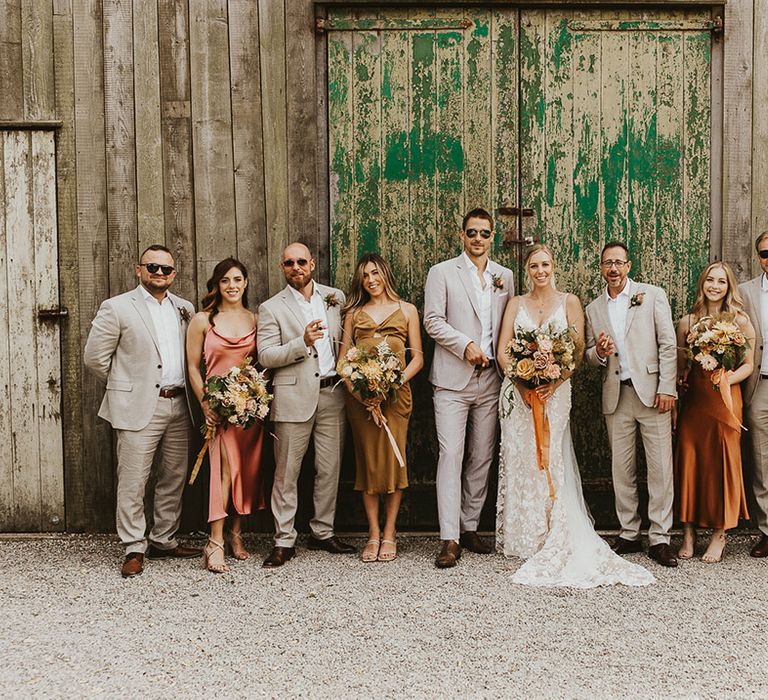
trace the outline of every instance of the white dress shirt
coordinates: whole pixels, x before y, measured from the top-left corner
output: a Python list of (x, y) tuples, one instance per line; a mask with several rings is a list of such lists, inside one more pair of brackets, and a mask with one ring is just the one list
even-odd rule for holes
[(161, 388), (184, 387), (185, 383), (183, 364), (183, 350), (181, 344), (180, 321), (180, 315), (167, 294), (160, 303), (141, 285), (138, 286), (141, 291), (153, 322), (157, 337), (162, 366), (161, 379)]
[[(768, 281), (764, 273), (761, 278), (760, 313), (764, 348), (768, 343)], [(768, 374), (768, 350), (762, 354), (761, 368), (760, 371), (762, 375)]]
[[(325, 303), (313, 280), (313, 291), (308, 302), (304, 295), (289, 285), (288, 288), (295, 298), (305, 320), (306, 324), (319, 319), (322, 323), (324, 328), (323, 337), (314, 342), (314, 347), (318, 354), (319, 368), (321, 379), (336, 375), (336, 361), (331, 342)], [(312, 349), (308, 347), (307, 352), (311, 355)]]
[(477, 268), (465, 252), (463, 254), (466, 267), (470, 274), (477, 301), (482, 330), (480, 342), (480, 349), (490, 360), (495, 357), (493, 346), (493, 338), (491, 310), (492, 308), (493, 282), (488, 263), (483, 273), (483, 278), (485, 282), (485, 288), (481, 283)]
[(631, 302), (631, 289), (633, 285), (632, 280), (628, 279), (623, 290), (613, 299), (606, 288), (606, 294), (608, 314), (612, 327), (616, 335), (613, 337), (620, 368), (620, 380), (624, 381), (631, 378), (628, 360), (625, 350), (626, 321)]

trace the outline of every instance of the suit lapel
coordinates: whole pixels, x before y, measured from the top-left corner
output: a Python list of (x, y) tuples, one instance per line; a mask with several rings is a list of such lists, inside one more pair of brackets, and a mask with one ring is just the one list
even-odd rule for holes
[(626, 319), (624, 336), (627, 336), (631, 325), (634, 319), (636, 312), (640, 305), (635, 305), (633, 306), (631, 301), (632, 297), (638, 294), (645, 294), (640, 289), (639, 285), (633, 285), (629, 292), (634, 292), (634, 294), (630, 294), (630, 305), (627, 314)]
[(754, 316), (753, 323), (755, 327), (757, 339), (761, 340), (763, 338), (762, 325), (762, 310), (761, 297), (762, 291), (761, 287), (762, 275), (749, 282), (748, 291)]
[(459, 278), (461, 281), (473, 309), (479, 320), (480, 318), (480, 312), (473, 281), (469, 275), (477, 273), (466, 268), (464, 264), (463, 256), (459, 256), (456, 260), (459, 271)]
[(329, 306), (325, 301), (326, 295), (335, 294), (334, 289), (315, 283), (317, 290), (323, 298), (329, 329), (331, 332), (331, 344), (335, 358), (341, 341), (341, 333), (342, 329), (341, 324), (340, 307), (338, 304), (334, 306)]
[[(612, 325), (608, 311), (605, 289), (596, 301), (598, 314), (603, 320), (603, 325), (607, 330), (611, 338), (616, 337), (616, 332)], [(598, 334), (603, 329), (597, 328), (596, 330)]]
[(159, 341), (155, 327), (148, 309), (147, 310), (146, 302), (141, 291), (137, 289), (131, 294), (131, 299), (141, 319), (145, 325), (159, 353), (160, 350), (159, 345)]
[(286, 287), (281, 294), (282, 295), (282, 299), (285, 304), (292, 313), (301, 329), (305, 329), (306, 323), (303, 315), (293, 295), (288, 287)]

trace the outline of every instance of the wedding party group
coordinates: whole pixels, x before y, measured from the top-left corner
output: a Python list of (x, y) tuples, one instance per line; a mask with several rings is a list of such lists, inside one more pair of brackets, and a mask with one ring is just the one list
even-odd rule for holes
[[(578, 297), (556, 287), (557, 260), (549, 245), (533, 243), (523, 257), (524, 294), (515, 295), (512, 271), (490, 259), (495, 221), (480, 207), (465, 214), (458, 234), (463, 252), (430, 268), (424, 288), (423, 328), (435, 347), (429, 372), (439, 453), (436, 483), (440, 539), (435, 565), (443, 570), (457, 565), (464, 550), (489, 555), (495, 548), (477, 533), (492, 464), (499, 457), (495, 552), (524, 560), (510, 580), (523, 585), (585, 588), (617, 584), (642, 587), (655, 581), (652, 572), (622, 555), (643, 551), (636, 453), (638, 432), (647, 458), (648, 557), (670, 568), (695, 555), (697, 527), (713, 530), (701, 560), (714, 565), (723, 557), (727, 531), (749, 516), (741, 459), (741, 434), (748, 436), (753, 458), (754, 520), (762, 534), (750, 555), (768, 557), (768, 354), (762, 352), (768, 329), (768, 231), (754, 245), (763, 274), (740, 285), (726, 262), (713, 262), (700, 272), (692, 309), (675, 325), (665, 290), (631, 278), (632, 261), (625, 243), (611, 240), (593, 253), (606, 287), (584, 310)], [(313, 252), (299, 241), (283, 249), (279, 262), (287, 283), (283, 290), (250, 311), (248, 269), (236, 258), (226, 258), (214, 266), (200, 310), (169, 291), (177, 274), (172, 250), (158, 244), (145, 249), (135, 267), (138, 287), (102, 302), (85, 345), (84, 365), (107, 384), (99, 415), (114, 427), (117, 443), (116, 529), (125, 550), (121, 573), (126, 579), (142, 573), (147, 559), (203, 557), (203, 566), (212, 573), (228, 572), (227, 556), (248, 560), (241, 529), (242, 516), (270, 506), (274, 521), (274, 546), (262, 566), (281, 567), (296, 555), (299, 472), (311, 442), (314, 448), (313, 510), (308, 548), (352, 555), (356, 548), (335, 536), (334, 525), (341, 458), (347, 429), (354, 444), (356, 478), (368, 523), (368, 539), (359, 555), (363, 562), (390, 562), (397, 557), (397, 518), (408, 481), (407, 438), (412, 407), (411, 380), (425, 367), (419, 309), (401, 298), (392, 268), (378, 253), (361, 255), (346, 292), (316, 282)], [(611, 546), (597, 534), (582, 492), (580, 473), (570, 434), (571, 377), (582, 361), (601, 369), (603, 417), (608, 434), (619, 535)], [(202, 550), (178, 543), (182, 495), (189, 473), (193, 404), (204, 416), (205, 445), (190, 475), (193, 481), (205, 455), (209, 466), (208, 541)], [(159, 451), (151, 526), (148, 531), (144, 499), (155, 455)], [(271, 495), (265, 492), (264, 442), (273, 435), (274, 473)], [(683, 524), (683, 543), (676, 553), (669, 545), (673, 518)]]

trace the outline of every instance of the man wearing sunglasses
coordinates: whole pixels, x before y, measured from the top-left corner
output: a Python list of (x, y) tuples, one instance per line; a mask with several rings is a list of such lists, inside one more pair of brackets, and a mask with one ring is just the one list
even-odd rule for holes
[(283, 252), (279, 263), (288, 284), (282, 291), (261, 304), (258, 316), (257, 343), (259, 363), (272, 371), (274, 396), (270, 411), (276, 438), (274, 447), (276, 466), (271, 502), (275, 526), (275, 546), (262, 565), (268, 568), (280, 567), (295, 555), (296, 530), (294, 524), (298, 501), (298, 479), (304, 455), (312, 438), (315, 447), (314, 515), (310, 523), (309, 547), (337, 554), (353, 553), (355, 548), (334, 536), (334, 520), (345, 427), (344, 390), (335, 386), (340, 380), (336, 372), (337, 350), (340, 345), (342, 328), (341, 315), (346, 296), (339, 290), (313, 281), (315, 262), (308, 248), (303, 243), (291, 243)]
[[(464, 215), (460, 236), (463, 252), (458, 256), (433, 266), (429, 271), (425, 287), (424, 324), (426, 331), (436, 344), (430, 372), (439, 449), (437, 473), (437, 493), (441, 548), (435, 562), (438, 568), (454, 567), (461, 555), (462, 546), (476, 553), (489, 554), (492, 548), (478, 537), (477, 528), (487, 493), (489, 468), (497, 449), (497, 410), (501, 379), (495, 367), (496, 346), (501, 322), (508, 299), (513, 293), (512, 271), (488, 259), (493, 236), (493, 219), (487, 211), (477, 208)], [(465, 436), (468, 443), (465, 461)]]
[(768, 230), (758, 236), (755, 243), (757, 261), (761, 269), (761, 275), (739, 286), (745, 305), (745, 309), (756, 331), (754, 354), (754, 372), (744, 383), (743, 396), (745, 422), (748, 428), (748, 437), (752, 450), (752, 486), (756, 504), (757, 524), (761, 534), (761, 538), (750, 551), (751, 556), (758, 558), (768, 557), (768, 353), (764, 353), (764, 346), (768, 338)]
[[(140, 285), (135, 289), (104, 301), (93, 321), (84, 352), (84, 364), (100, 379), (106, 381), (106, 391), (98, 415), (110, 423), (117, 433), (117, 499), (116, 526), (126, 554), (120, 573), (125, 579), (142, 573), (145, 554), (151, 559), (199, 557), (201, 550), (180, 545), (175, 538), (180, 523), (182, 494), (188, 467), (190, 418), (186, 394), (185, 338), (188, 321), (194, 313), (193, 304), (168, 292), (176, 276), (173, 256), (166, 246), (152, 245), (143, 252), (134, 269)], [(155, 453), (159, 447), (163, 455), (155, 486), (153, 526), (147, 536), (144, 508), (144, 495)]]

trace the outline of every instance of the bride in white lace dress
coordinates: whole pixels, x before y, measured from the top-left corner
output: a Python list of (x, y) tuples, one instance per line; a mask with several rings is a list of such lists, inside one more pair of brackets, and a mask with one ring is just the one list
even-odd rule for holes
[[(583, 498), (580, 476), (570, 434), (571, 385), (569, 377), (564, 377), (555, 383), (532, 390), (505, 378), (500, 394), (501, 442), (497, 507), (496, 550), (506, 556), (515, 556), (526, 560), (513, 577), (514, 582), (527, 585), (583, 588), (620, 583), (635, 586), (644, 586), (654, 581), (653, 575), (647, 570), (616, 555), (595, 531), (591, 517)], [(555, 331), (571, 326), (583, 340), (584, 316), (577, 296), (558, 292), (554, 285), (554, 256), (547, 246), (538, 243), (528, 251), (524, 265), (531, 291), (524, 296), (512, 298), (507, 306), (499, 336), (497, 359), (502, 369), (506, 366), (505, 348), (518, 329), (532, 330), (550, 323)], [(550, 489), (545, 471), (539, 469), (532, 413), (527, 400), (530, 391), (536, 391), (546, 404), (550, 435), (549, 469), (554, 499), (550, 498)]]

